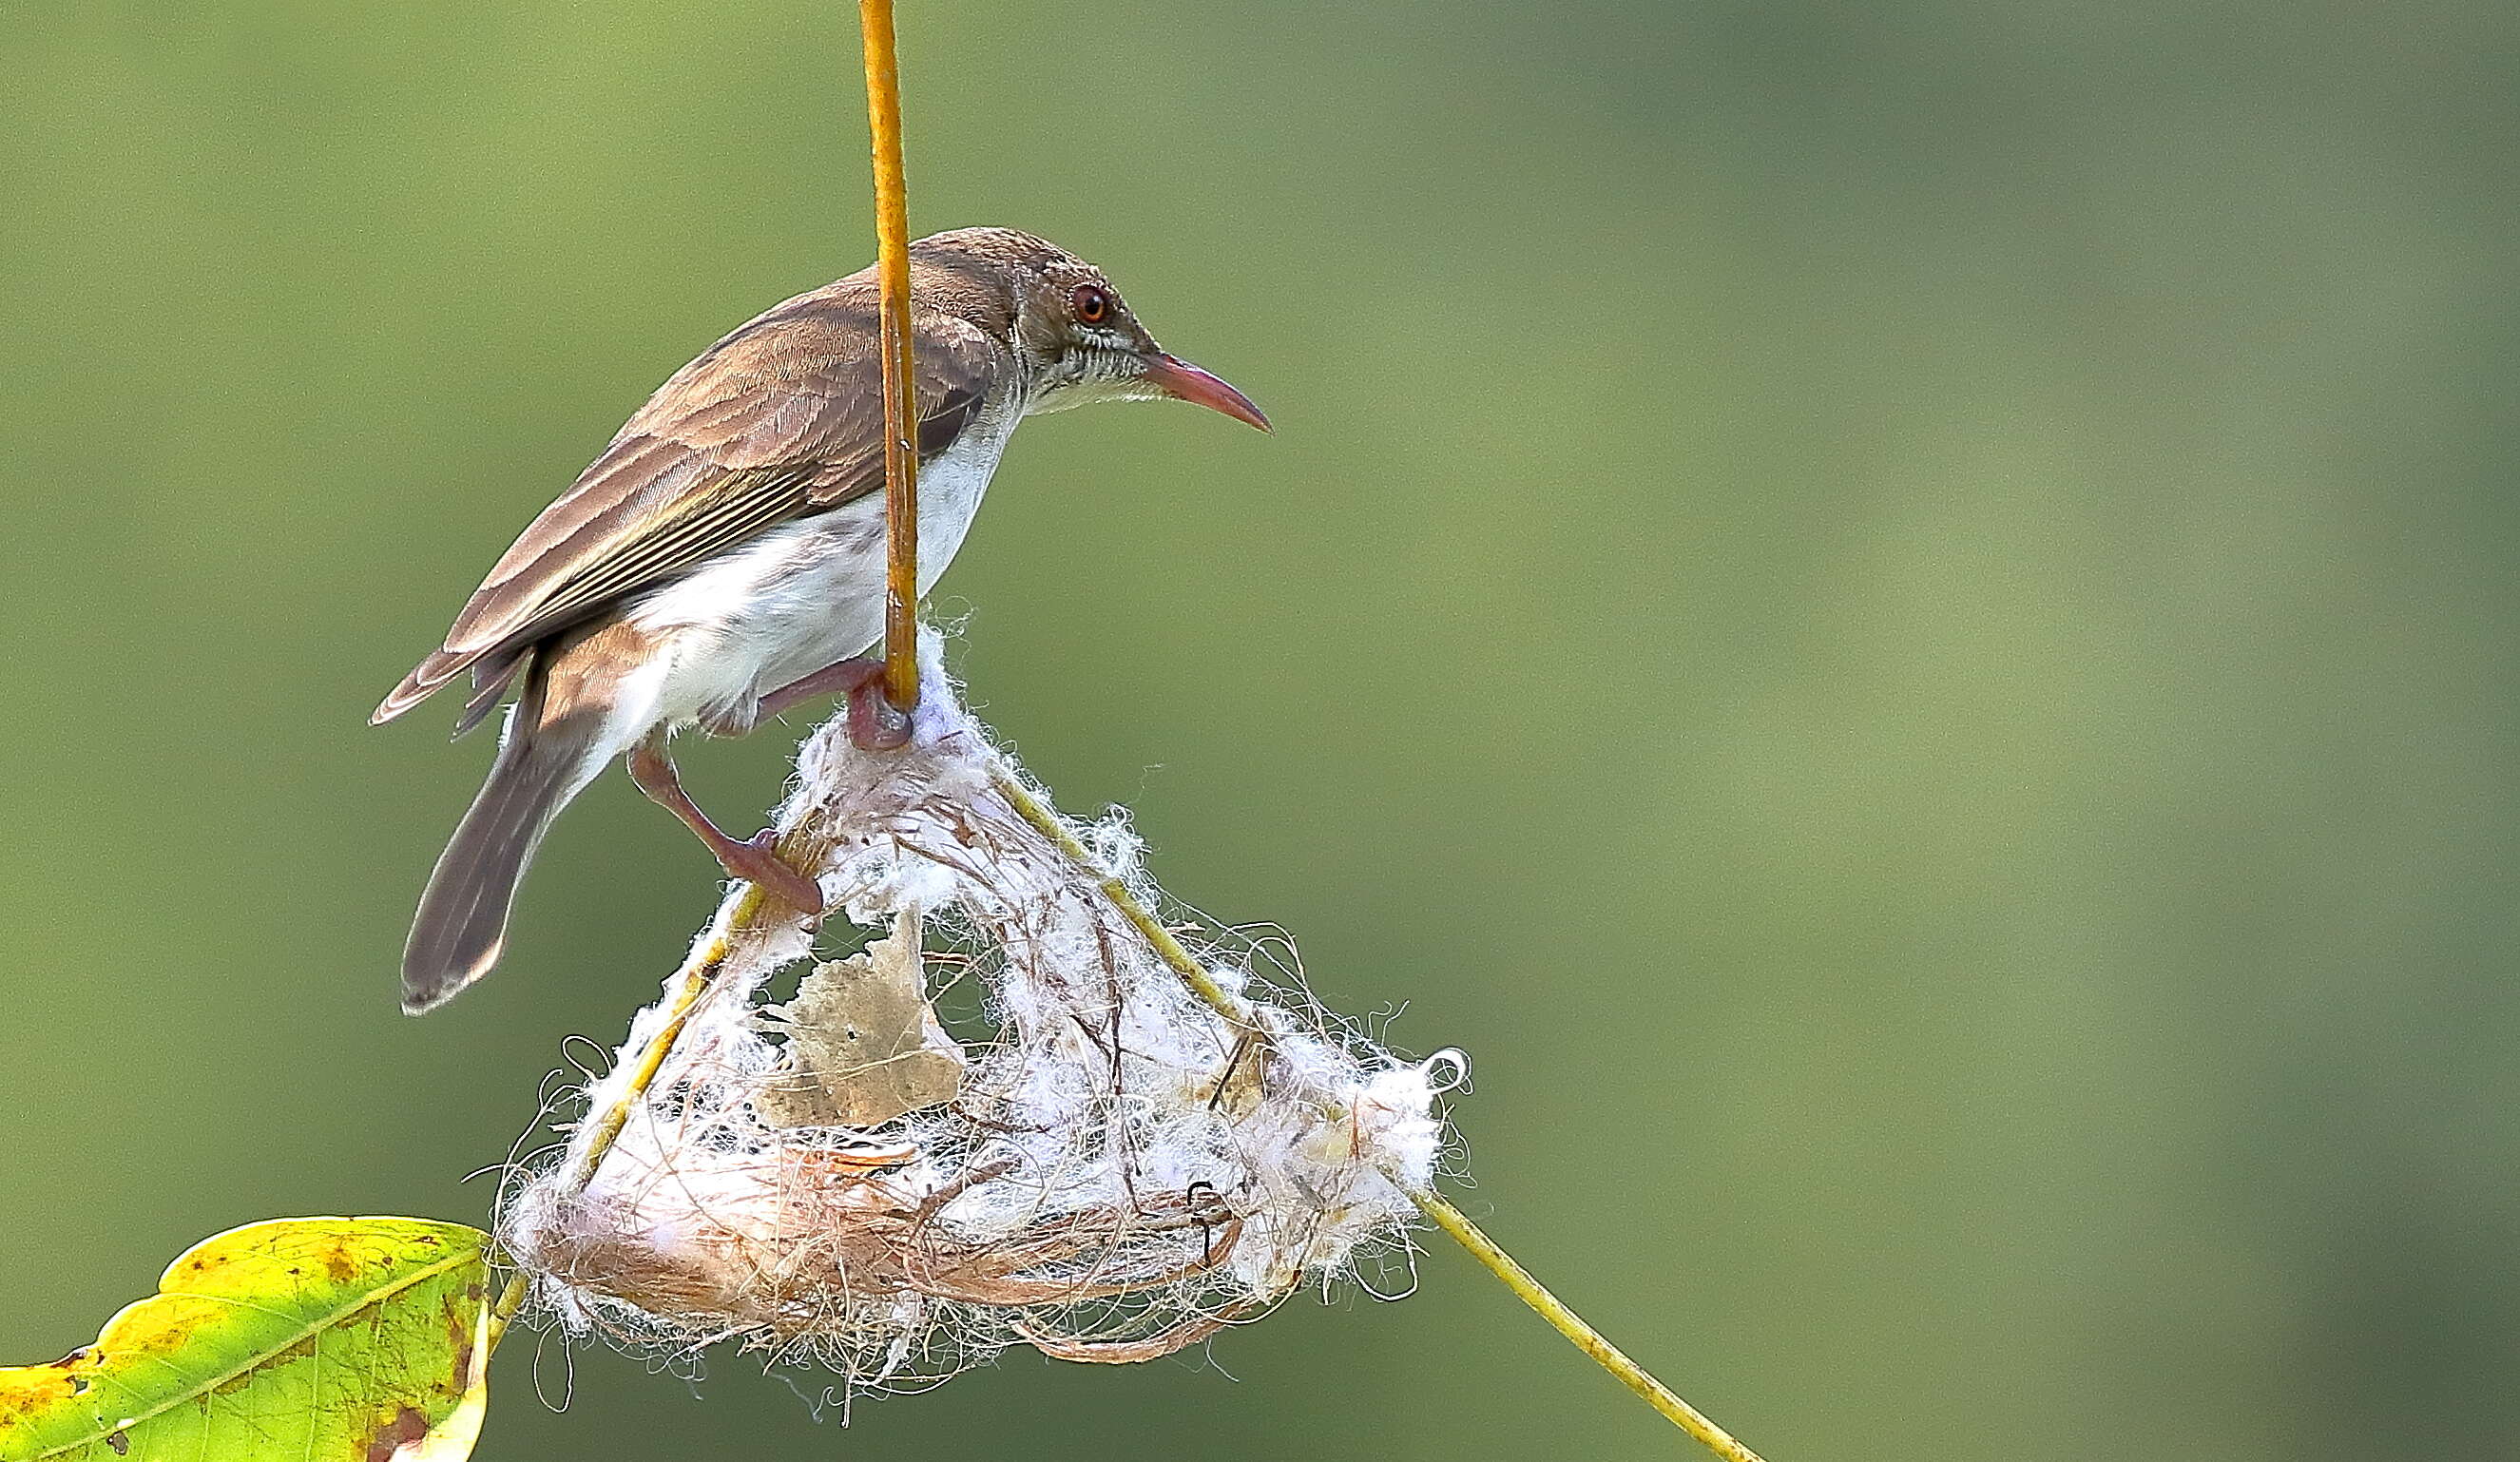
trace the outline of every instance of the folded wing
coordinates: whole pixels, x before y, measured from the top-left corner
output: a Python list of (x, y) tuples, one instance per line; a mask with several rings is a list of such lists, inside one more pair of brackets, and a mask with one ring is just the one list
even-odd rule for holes
[[(721, 341), (662, 386), (569, 489), (529, 525), (464, 607), (440, 649), (426, 658), (377, 708), (372, 723), (398, 716), (469, 668), (475, 672), (477, 690), (466, 725), (495, 703), (497, 686), (535, 644), (793, 518), (829, 510), (882, 486), (882, 416), (874, 286), (855, 276), (778, 305)], [(919, 455), (929, 458), (951, 441), (1012, 364), (981, 330), (941, 312), (915, 320)]]

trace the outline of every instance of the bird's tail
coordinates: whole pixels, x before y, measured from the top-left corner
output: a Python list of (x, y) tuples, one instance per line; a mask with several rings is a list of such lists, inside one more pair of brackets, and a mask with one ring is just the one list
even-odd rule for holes
[(402, 1005), (407, 1014), (421, 1014), (450, 999), (492, 968), (502, 953), (511, 905), (526, 865), (555, 817), (604, 767), (614, 753), (604, 717), (582, 709), (562, 717), (545, 716), (548, 681), (542, 665), (532, 665), (488, 777), (436, 863), (421, 900), (405, 949), (402, 967)]

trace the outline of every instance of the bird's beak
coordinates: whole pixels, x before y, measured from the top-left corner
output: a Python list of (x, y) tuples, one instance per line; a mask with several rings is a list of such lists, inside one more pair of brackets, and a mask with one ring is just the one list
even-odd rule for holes
[(1248, 397), (1219, 377), (1168, 353), (1156, 353), (1148, 360), (1144, 380), (1167, 396), (1206, 407), (1266, 432), (1273, 430), (1264, 414)]

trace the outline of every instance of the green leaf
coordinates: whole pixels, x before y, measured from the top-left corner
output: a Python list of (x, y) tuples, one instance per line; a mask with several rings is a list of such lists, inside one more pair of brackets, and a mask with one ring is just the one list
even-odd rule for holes
[(54, 1458), (120, 1462), (201, 1458), (226, 1462), (454, 1462), (470, 1454), (486, 1403), (486, 1368), (495, 1331), (484, 1233), (463, 1225), (395, 1217), (275, 1219), (230, 1230), (195, 1246), (165, 1270), (158, 1295), (127, 1306), (107, 1323), (96, 1344), (51, 1364), (0, 1369), (0, 1462)]

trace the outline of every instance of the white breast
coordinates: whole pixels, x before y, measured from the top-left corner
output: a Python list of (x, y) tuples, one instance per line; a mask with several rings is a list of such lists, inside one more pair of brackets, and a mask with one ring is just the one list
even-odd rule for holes
[[(778, 526), (650, 595), (630, 610), (633, 624), (670, 636), (656, 718), (676, 728), (706, 716), (746, 722), (760, 695), (869, 649), (881, 635), (885, 548), (881, 494), (871, 494), (834, 511)], [(949, 449), (924, 464), (920, 473), (920, 590), (923, 596), (959, 551), (1021, 409), (1012, 398), (968, 427)]]

